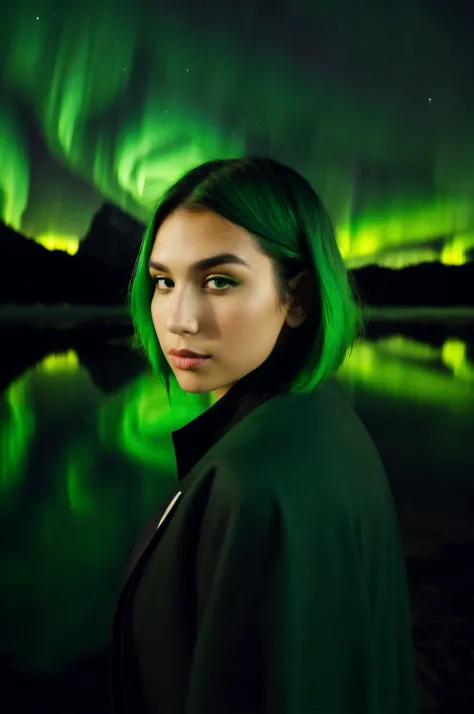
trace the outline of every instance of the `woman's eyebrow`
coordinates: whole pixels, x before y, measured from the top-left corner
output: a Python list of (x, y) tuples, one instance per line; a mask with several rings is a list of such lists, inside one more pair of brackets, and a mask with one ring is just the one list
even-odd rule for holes
[[(200, 260), (191, 265), (190, 270), (193, 271), (202, 271), (222, 265), (229, 264), (234, 264), (243, 265), (247, 267), (251, 267), (248, 263), (237, 255), (229, 253), (223, 253)], [(163, 264), (150, 259), (148, 266), (151, 269), (170, 273), (171, 272), (168, 267)]]

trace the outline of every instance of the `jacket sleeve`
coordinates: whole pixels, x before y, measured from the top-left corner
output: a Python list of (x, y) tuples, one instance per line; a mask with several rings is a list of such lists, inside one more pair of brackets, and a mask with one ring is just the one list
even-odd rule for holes
[(263, 633), (262, 605), (268, 585), (267, 576), (280, 557), (280, 541), (277, 509), (272, 497), (255, 488), (238, 488), (220, 479), (219, 486), (212, 489), (204, 518), (198, 547), (196, 569), (198, 616), (198, 628), (185, 714), (249, 714), (267, 711), (264, 700), (268, 665)]
[(185, 714), (402, 714), (417, 712), (415, 685), (411, 660), (409, 622), (400, 609), (405, 606), (403, 582), (398, 595), (391, 584), (378, 579), (377, 592), (380, 628), (375, 627), (362, 557), (351, 518), (343, 514), (336, 504), (325, 502), (306, 504), (293, 512), (262, 486), (249, 485), (236, 487), (221, 478), (211, 491), (199, 539), (196, 565), (198, 614), (197, 634)]

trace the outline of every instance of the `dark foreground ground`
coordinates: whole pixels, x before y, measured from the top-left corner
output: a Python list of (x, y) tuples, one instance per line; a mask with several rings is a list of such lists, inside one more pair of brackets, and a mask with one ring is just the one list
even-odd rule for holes
[[(406, 560), (412, 607), (412, 618), (418, 677), (420, 685), (420, 711), (448, 714), (474, 714), (474, 544), (473, 529), (459, 522), (448, 524), (431, 512), (424, 515), (422, 527), (419, 516), (414, 509), (398, 507)], [(417, 537), (416, 528), (423, 528), (424, 539)]]
[(474, 708), (474, 540), (447, 544), (441, 547), (429, 558), (407, 558), (407, 562), (412, 600), (412, 611), (418, 675), (421, 687), (421, 711), (434, 711), (449, 714), (473, 714)]

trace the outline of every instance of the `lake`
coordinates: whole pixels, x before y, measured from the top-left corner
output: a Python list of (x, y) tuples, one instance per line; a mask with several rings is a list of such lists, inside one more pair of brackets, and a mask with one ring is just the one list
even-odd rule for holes
[[(0, 676), (2, 684), (2, 712), (107, 712), (107, 652), (117, 591), (126, 560), (144, 522), (172, 487), (175, 477), (174, 455), (170, 433), (209, 407), (208, 397), (174, 393), (171, 409), (162, 386), (149, 376), (142, 358), (132, 351), (129, 319), (115, 315), (74, 318), (56, 315), (47, 319), (11, 319), (0, 322), (0, 521), (2, 552), (0, 603)], [(373, 315), (365, 334), (337, 376), (374, 439), (384, 461), (397, 508), (409, 576), (418, 667), (425, 711), (474, 712), (474, 593), (472, 567), (474, 551), (474, 319), (467, 317), (416, 318), (388, 312)]]

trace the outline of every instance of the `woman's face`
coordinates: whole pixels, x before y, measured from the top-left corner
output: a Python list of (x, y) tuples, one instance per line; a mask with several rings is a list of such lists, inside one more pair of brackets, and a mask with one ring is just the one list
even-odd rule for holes
[[(194, 212), (178, 209), (165, 220), (158, 231), (150, 256), (150, 275), (157, 281), (151, 305), (152, 319), (161, 348), (182, 389), (187, 392), (198, 393), (213, 392), (218, 400), (239, 380), (260, 366), (272, 352), (283, 325), (296, 328), (305, 320), (302, 308), (278, 307), (275, 281), (271, 260), (259, 251), (251, 235), (244, 229), (210, 211)], [(187, 370), (177, 366), (170, 355), (172, 349), (186, 349), (209, 357), (200, 365)], [(234, 256), (235, 262), (221, 259), (204, 268), (195, 265), (199, 262), (223, 254)]]

